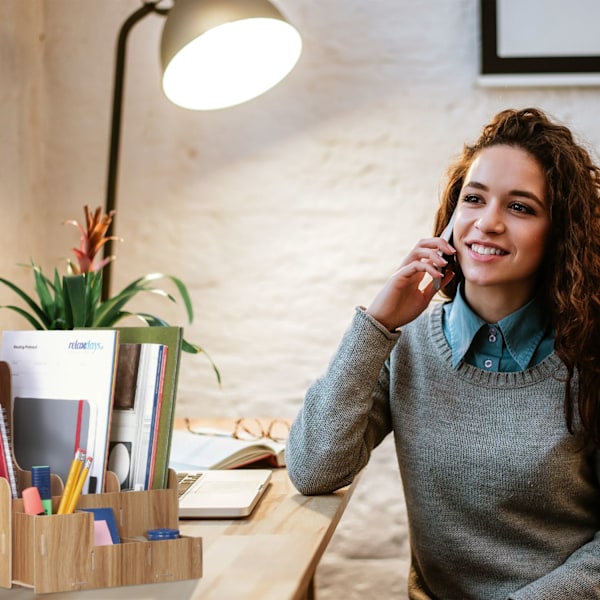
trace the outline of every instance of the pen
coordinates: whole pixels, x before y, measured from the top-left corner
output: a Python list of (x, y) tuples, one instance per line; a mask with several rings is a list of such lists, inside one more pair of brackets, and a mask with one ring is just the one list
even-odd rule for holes
[(85, 464), (83, 468), (80, 473), (75, 486), (72, 493), (67, 506), (65, 510), (65, 514), (69, 514), (73, 513), (78, 501), (89, 472), (93, 459), (90, 455), (85, 460)]
[(73, 489), (75, 487), (85, 459), (85, 451), (79, 447), (76, 452), (70, 468), (64, 490), (58, 507), (57, 514), (65, 514), (67, 506), (68, 506)]

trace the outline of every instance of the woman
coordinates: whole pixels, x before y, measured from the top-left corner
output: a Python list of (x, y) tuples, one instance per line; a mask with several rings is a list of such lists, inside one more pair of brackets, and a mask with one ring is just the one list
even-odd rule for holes
[[(289, 475), (303, 494), (325, 494), (349, 483), (368, 462), (371, 451), (393, 431), (408, 511), (412, 559), (408, 590), (411, 599), (548, 600), (600, 599), (600, 497), (598, 448), (600, 431), (600, 170), (566, 127), (552, 121), (539, 109), (505, 110), (494, 117), (474, 144), (465, 146), (459, 161), (452, 167), (435, 223), (437, 236), (455, 214), (452, 244), (439, 237), (419, 241), (367, 309), (359, 308), (326, 373), (312, 385), (291, 430), (287, 452)], [(438, 281), (447, 302), (430, 304)]]

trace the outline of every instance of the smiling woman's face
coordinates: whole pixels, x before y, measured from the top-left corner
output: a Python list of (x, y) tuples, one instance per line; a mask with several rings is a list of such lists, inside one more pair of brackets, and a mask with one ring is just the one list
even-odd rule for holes
[(460, 193), (454, 231), (453, 244), (457, 251), (458, 259), (465, 278), (465, 292), (468, 298), (485, 288), (486, 292), (493, 290), (515, 299), (517, 306), (524, 304), (533, 294), (537, 271), (542, 261), (550, 229), (550, 217), (546, 194), (546, 184), (543, 171), (536, 159), (520, 148), (504, 145), (499, 145), (485, 148), (477, 155), (467, 173)]

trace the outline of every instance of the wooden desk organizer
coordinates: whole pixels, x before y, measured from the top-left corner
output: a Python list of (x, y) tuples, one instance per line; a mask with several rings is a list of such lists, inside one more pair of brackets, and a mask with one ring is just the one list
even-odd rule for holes
[[(31, 516), (24, 513), (22, 499), (12, 499), (8, 481), (0, 476), (0, 586), (10, 588), (14, 584), (32, 588), (37, 593), (59, 592), (200, 578), (202, 574), (202, 538), (182, 537), (173, 540), (139, 541), (150, 528), (178, 528), (178, 507), (176, 473), (170, 471), (168, 489), (133, 492), (120, 492), (116, 475), (108, 472), (105, 485), (106, 493), (82, 495), (76, 508), (112, 507), (122, 543), (103, 546), (94, 546), (94, 518), (90, 512), (75, 512), (71, 514)], [(10, 408), (10, 374), (6, 375), (5, 363), (0, 362), (0, 401), (7, 411), (9, 424), (12, 426)], [(53, 514), (57, 511), (63, 487), (61, 479), (54, 475), (51, 483)], [(20, 489), (30, 484), (30, 472), (22, 471), (16, 464), (17, 480)]]

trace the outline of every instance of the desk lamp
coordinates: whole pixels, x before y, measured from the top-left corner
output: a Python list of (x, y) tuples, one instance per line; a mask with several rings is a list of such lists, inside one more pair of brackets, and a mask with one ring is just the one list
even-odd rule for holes
[[(173, 0), (170, 7), (160, 7), (162, 0), (146, 0), (122, 25), (117, 42), (110, 145), (105, 210), (107, 214), (116, 208), (116, 190), (127, 38), (132, 27), (149, 13), (167, 16), (162, 34), (160, 52), (163, 74), (163, 90), (167, 98), (181, 107), (198, 110), (210, 110), (230, 107), (255, 98), (273, 87), (289, 73), (299, 59), (302, 43), (298, 31), (287, 22), (279, 10), (269, 0)], [(112, 261), (103, 268), (103, 300), (109, 297)], [(112, 240), (105, 244), (104, 256), (112, 255)], [(110, 234), (114, 235), (114, 217)]]

